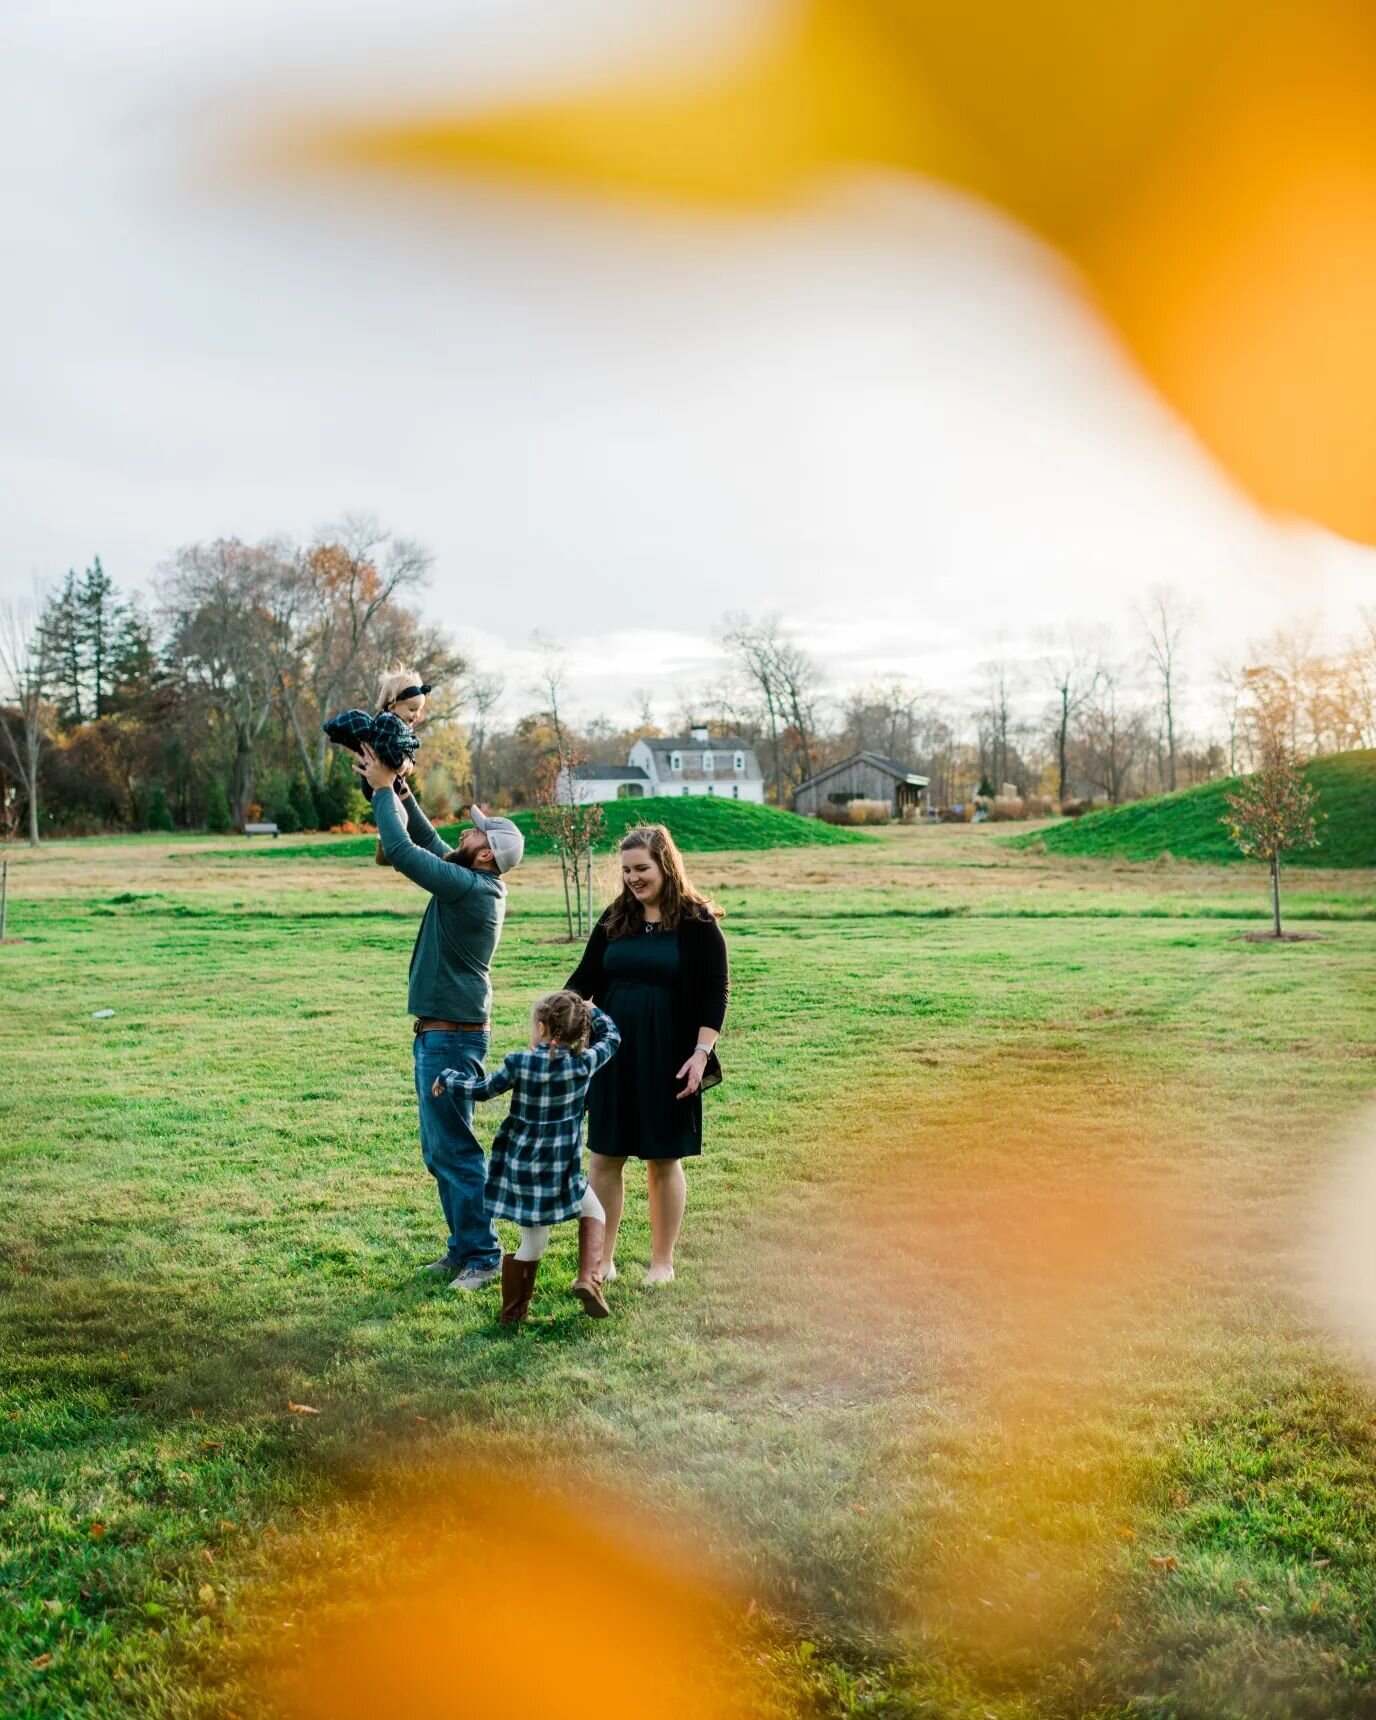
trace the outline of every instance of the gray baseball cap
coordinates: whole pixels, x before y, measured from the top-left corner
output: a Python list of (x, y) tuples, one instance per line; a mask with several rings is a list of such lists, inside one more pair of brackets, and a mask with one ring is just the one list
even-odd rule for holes
[(519, 864), (524, 854), (524, 835), (513, 821), (505, 817), (485, 815), (476, 805), (469, 808), (469, 816), (475, 827), (484, 834), (491, 849), (498, 872), (506, 873)]

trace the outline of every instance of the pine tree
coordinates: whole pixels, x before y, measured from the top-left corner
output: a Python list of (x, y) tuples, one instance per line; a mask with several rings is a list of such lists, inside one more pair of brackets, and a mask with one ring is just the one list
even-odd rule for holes
[(76, 610), (75, 622), (86, 683), (88, 713), (98, 720), (109, 712), (120, 629), (128, 609), (118, 601), (113, 582), (105, 572), (98, 555), (84, 574), (75, 592)]
[(147, 722), (153, 715), (152, 705), (159, 683), (159, 667), (155, 650), (151, 625), (136, 607), (121, 608), (112, 642), (106, 710), (110, 714), (130, 715)]
[(168, 804), (165, 790), (161, 782), (153, 785), (148, 797), (144, 818), (144, 828), (149, 831), (172, 831), (175, 827)]
[(80, 626), (79, 586), (75, 570), (69, 570), (60, 591), (54, 593), (44, 607), (39, 623), (46, 696), (56, 708), (59, 724), (65, 728), (80, 725), (90, 713), (85, 704), (85, 664)]

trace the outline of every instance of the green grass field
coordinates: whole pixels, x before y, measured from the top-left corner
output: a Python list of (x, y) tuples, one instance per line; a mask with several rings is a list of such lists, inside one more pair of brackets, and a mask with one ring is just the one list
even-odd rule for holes
[[(1015, 837), (1009, 846), (1040, 849), (1053, 854), (1145, 861), (1163, 857), (1216, 863), (1241, 862), (1244, 858), (1225, 830), (1226, 795), (1237, 779), (1222, 779), (1190, 789), (1097, 812)], [(1304, 774), (1319, 794), (1319, 846), (1290, 855), (1286, 865), (1325, 868), (1376, 868), (1376, 750), (1365, 750), (1312, 760)]]
[[(1262, 869), (1113, 865), (1010, 850), (989, 828), (900, 829), (836, 847), (698, 855), (694, 876), (726, 906), (735, 985), (721, 1089), (707, 1099), (708, 1152), (695, 1167), (678, 1283), (647, 1296), (644, 1191), (633, 1182), (611, 1321), (586, 1322), (566, 1295), (573, 1235), (559, 1232), (525, 1332), (499, 1332), (490, 1295), (462, 1299), (413, 1275), (443, 1239), (415, 1143), (404, 976), (421, 897), (349, 844), (142, 837), (14, 852), (0, 1044), (0, 1710), (8, 1719), (266, 1717), (255, 1657), (308, 1631), (370, 1558), (369, 1526), (445, 1464), (501, 1451), (657, 1510), (667, 1539), (690, 1532), (739, 1604), (742, 1652), (772, 1693), (759, 1712), (804, 1716), (1355, 1716), (1376, 1713), (1376, 1397), (1319, 1329), (1303, 1293), (1305, 1214), (1339, 1140), (1376, 1085), (1376, 873), (1308, 871), (1286, 903), (1323, 941), (1272, 947), (1238, 936), (1268, 916)], [(571, 968), (554, 863), (536, 859), (515, 875), (498, 972), (496, 1050), (521, 1043), (530, 1000)]]
[[(671, 830), (679, 847), (686, 852), (755, 852), (767, 849), (852, 844), (869, 840), (865, 832), (831, 825), (778, 809), (709, 796), (678, 796), (620, 800), (604, 805), (600, 847), (608, 847), (635, 824), (663, 823)], [(354, 838), (347, 848), (342, 844), (350, 839), (331, 838), (294, 844), (288, 851), (337, 861), (344, 855), (371, 853), (374, 838)], [(551, 838), (540, 828), (536, 814), (530, 810), (514, 813), (514, 819), (526, 835), (528, 856), (552, 855), (555, 851)], [(467, 818), (441, 830), (447, 839), (456, 843)]]

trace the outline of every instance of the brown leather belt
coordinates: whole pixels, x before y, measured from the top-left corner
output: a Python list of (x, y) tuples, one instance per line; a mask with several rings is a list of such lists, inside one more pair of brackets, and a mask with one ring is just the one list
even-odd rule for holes
[(461, 1023), (433, 1018), (416, 1018), (414, 1025), (414, 1033), (418, 1035), (429, 1031), (450, 1032), (489, 1032), (489, 1024), (485, 1022), (479, 1023)]

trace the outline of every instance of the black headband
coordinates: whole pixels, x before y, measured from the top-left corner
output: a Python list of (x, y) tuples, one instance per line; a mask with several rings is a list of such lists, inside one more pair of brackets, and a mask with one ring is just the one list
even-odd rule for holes
[(431, 684), (422, 684), (408, 687), (394, 694), (389, 702), (393, 704), (412, 697), (428, 695), (432, 688)]

